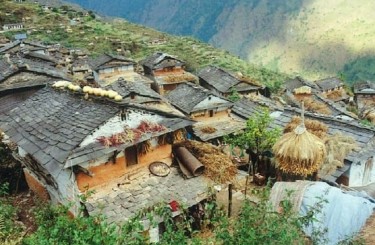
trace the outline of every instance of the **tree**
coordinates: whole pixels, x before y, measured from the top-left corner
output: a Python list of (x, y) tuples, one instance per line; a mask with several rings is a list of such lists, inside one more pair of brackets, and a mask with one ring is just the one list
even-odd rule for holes
[(247, 153), (252, 156), (249, 160), (249, 175), (250, 173), (250, 167), (252, 163), (252, 175), (254, 176), (256, 172), (260, 159), (261, 155), (268, 150), (271, 150), (281, 133), (280, 129), (276, 128), (270, 128), (270, 124), (272, 121), (268, 108), (263, 108), (260, 112), (256, 112), (252, 117), (247, 120), (245, 129), (233, 135), (231, 135), (225, 138), (226, 143), (228, 143), (234, 146), (238, 146), (242, 149), (246, 149)]
[(232, 87), (230, 90), (230, 96), (229, 94), (228, 99), (232, 101), (233, 102), (235, 102), (241, 99), (240, 95), (236, 89), (237, 88)]

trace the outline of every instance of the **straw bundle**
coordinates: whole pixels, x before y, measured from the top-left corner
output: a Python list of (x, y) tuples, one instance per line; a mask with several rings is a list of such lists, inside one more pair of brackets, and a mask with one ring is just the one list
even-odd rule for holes
[(319, 102), (311, 98), (306, 98), (305, 100), (304, 98), (304, 103), (306, 110), (326, 115), (331, 115), (332, 113), (332, 112), (328, 107), (327, 105), (321, 102)]
[(204, 175), (209, 178), (218, 183), (222, 183), (233, 182), (237, 173), (237, 168), (232, 162), (230, 158), (217, 147), (211, 144), (207, 143), (197, 142), (199, 141), (186, 140), (175, 145), (176, 147), (181, 146), (185, 147), (205, 166), (205, 170)]
[(333, 100), (337, 99), (342, 98), (344, 94), (344, 90), (340, 89), (339, 90), (335, 90), (326, 94), (326, 97), (329, 99)]
[(175, 83), (175, 82), (188, 81), (195, 81), (196, 79), (196, 77), (190, 74), (183, 74), (179, 75), (169, 75), (163, 76), (163, 80), (166, 82)]
[(204, 133), (209, 134), (215, 133), (217, 131), (216, 128), (209, 126), (205, 126), (207, 127), (204, 127), (200, 130)]
[(285, 134), (277, 141), (273, 148), (273, 150), (276, 160), (276, 167), (280, 169), (283, 172), (289, 174), (297, 175), (305, 177), (314, 173), (318, 171), (326, 155), (326, 149), (323, 141), (313, 134), (305, 130), (303, 123), (293, 131)]
[(331, 174), (335, 172), (337, 168), (343, 166), (344, 159), (351, 151), (359, 149), (356, 142), (352, 137), (343, 135), (341, 133), (337, 133), (328, 137), (325, 142), (326, 147), (327, 151), (327, 156), (324, 162), (319, 171), (319, 176), (323, 176)]
[[(305, 122), (305, 126), (307, 130), (311, 133), (315, 135), (321, 139), (323, 139), (325, 138), (328, 131), (328, 127), (323, 123), (319, 121), (315, 120), (306, 119)], [(297, 126), (301, 124), (302, 120), (301, 117), (297, 116), (294, 116), (290, 122), (285, 126), (283, 133), (285, 133), (292, 132)]]
[(296, 94), (311, 94), (311, 92), (312, 92), (310, 87), (308, 86), (304, 86), (297, 88), (293, 90), (293, 93)]

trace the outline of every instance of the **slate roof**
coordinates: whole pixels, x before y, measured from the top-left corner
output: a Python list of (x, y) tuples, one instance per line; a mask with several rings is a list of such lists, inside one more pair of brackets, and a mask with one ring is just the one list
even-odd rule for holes
[[(309, 113), (305, 113), (305, 118), (315, 120), (322, 122), (328, 126), (328, 134), (331, 135), (338, 133), (352, 137), (356, 142), (360, 150), (358, 151), (352, 151), (344, 160), (344, 166), (336, 170), (336, 172), (331, 175), (322, 177), (324, 180), (334, 181), (339, 177), (347, 170), (349, 169), (353, 159), (355, 159), (362, 154), (361, 150), (369, 146), (374, 139), (375, 134), (375, 130), (361, 125), (356, 121), (345, 121), (326, 116)], [(274, 120), (271, 127), (278, 127), (282, 129), (291, 121), (292, 117), (296, 115), (299, 116), (301, 112), (299, 109), (286, 108), (283, 112), (273, 113)]]
[(9, 94), (4, 96), (0, 96), (0, 115), (1, 115), (9, 111), (14, 108), (18, 105), (23, 102), (31, 96), (37, 91), (40, 90), (37, 88), (30, 88), (25, 91), (15, 92), (13, 92)]
[(8, 44), (1, 48), (0, 49), (0, 54), (2, 54), (9, 50), (10, 49), (14, 48), (15, 47), (21, 43), (22, 42), (18, 40), (13, 42), (12, 42)]
[(162, 202), (167, 203), (172, 201), (176, 201), (189, 207), (198, 203), (208, 197), (208, 186), (211, 185), (211, 181), (203, 176), (199, 176), (194, 178), (188, 179), (183, 178), (179, 173), (177, 168), (172, 167), (169, 175), (165, 177), (158, 177), (150, 174), (148, 170), (140, 172), (133, 176), (129, 177), (129, 180), (124, 179), (120, 179), (119, 183), (129, 181), (130, 183), (118, 187), (117, 185), (109, 186), (108, 189), (102, 190), (100, 189), (89, 197), (85, 205), (90, 215), (96, 215), (101, 214), (105, 215), (109, 223), (121, 223), (133, 217), (140, 211), (146, 208)]
[[(46, 64), (41, 62), (34, 61), (27, 59), (20, 59), (12, 60), (10, 65), (6, 59), (2, 59), (4, 60), (0, 60), (0, 91), (16, 89), (28, 87), (32, 87), (44, 85), (50, 82), (58, 80), (70, 80), (64, 72), (55, 68), (50, 66), (46, 66)], [(21, 72), (25, 72), (30, 73), (30, 78), (26, 81), (17, 81), (16, 83), (8, 84), (2, 84), (5, 80)], [(40, 78), (37, 81), (33, 76), (33, 74), (42, 75), (47, 77), (45, 78)]]
[(49, 55), (42, 54), (35, 52), (25, 52), (24, 55), (25, 58), (30, 59), (35, 59), (40, 62), (48, 64), (49, 63), (54, 66), (55, 65), (59, 62), (53, 57)]
[(107, 66), (106, 65), (108, 62), (113, 60), (117, 60), (121, 62), (131, 64), (135, 64), (135, 61), (129, 58), (123, 57), (125, 56), (120, 56), (109, 54), (103, 54), (92, 60), (90, 62), (91, 67), (95, 70), (97, 70), (107, 68), (114, 67), (113, 65)]
[(256, 113), (258, 113), (262, 111), (262, 108), (263, 106), (259, 104), (249, 100), (245, 98), (243, 98), (234, 103), (234, 105), (231, 110), (231, 113), (234, 114), (239, 117), (246, 120), (251, 117)]
[(339, 79), (335, 77), (331, 77), (333, 78), (327, 78), (316, 81), (314, 82), (318, 85), (321, 90), (326, 91), (331, 89), (335, 89), (335, 88), (343, 86), (343, 82)]
[(375, 94), (375, 83), (371, 81), (362, 81), (354, 84), (354, 94)]
[(137, 95), (141, 97), (147, 97), (142, 99), (141, 98), (137, 98), (135, 102), (144, 102), (157, 101), (161, 101), (162, 97), (157, 93), (149, 87), (144, 84), (140, 82), (132, 82), (126, 81), (122, 79), (119, 79), (119, 80), (105, 87), (107, 89), (111, 89), (117, 92), (127, 101), (126, 99), (131, 96), (131, 94)]
[[(211, 96), (220, 98), (228, 102), (226, 103), (212, 105), (206, 108), (207, 109), (219, 107), (229, 107), (233, 104), (226, 99), (219, 96), (215, 95), (210, 91), (199, 85), (194, 84), (190, 83), (184, 83), (178, 85), (175, 89), (171, 91), (166, 95), (166, 99), (167, 99), (175, 106), (182, 111), (187, 114), (194, 112), (194, 107), (201, 102), (207, 98)], [(202, 108), (197, 109), (202, 111)]]
[[(202, 141), (206, 142), (213, 139), (219, 138), (232, 133), (237, 132), (245, 128), (246, 126), (246, 122), (242, 121), (238, 121), (231, 118), (226, 118), (228, 119), (219, 119), (212, 121), (206, 121), (198, 122), (193, 125), (193, 129), (194, 135), (198, 137)], [(215, 128), (215, 132), (211, 133), (206, 133), (201, 130), (207, 127), (210, 127)]]
[(0, 118), (0, 127), (10, 139), (31, 155), (55, 177), (58, 175), (68, 157), (71, 153), (83, 140), (88, 135), (95, 129), (117, 113), (119, 109), (113, 106), (97, 103), (90, 102), (78, 97), (73, 96), (64, 92), (58, 92), (48, 87), (41, 90), (18, 106)]
[(209, 66), (205, 68), (204, 68), (198, 72), (198, 77), (203, 80), (211, 86), (217, 90), (222, 93), (226, 93), (230, 92), (231, 88), (235, 88), (238, 92), (243, 91), (248, 91), (259, 90), (261, 87), (244, 82), (242, 82), (234, 76), (228, 72), (220, 68), (213, 66)]
[(284, 82), (283, 87), (284, 87), (288, 90), (292, 92), (295, 90), (293, 89), (299, 88), (303, 86), (307, 86), (312, 88), (313, 90), (318, 89), (318, 86), (316, 84), (306, 80), (299, 76), (296, 76), (295, 78), (287, 80)]
[(182, 61), (171, 55), (165, 53), (159, 52), (157, 52), (145, 58), (144, 60), (140, 61), (140, 64), (151, 69), (151, 70), (160, 69), (167, 67), (182, 66), (186, 63)]

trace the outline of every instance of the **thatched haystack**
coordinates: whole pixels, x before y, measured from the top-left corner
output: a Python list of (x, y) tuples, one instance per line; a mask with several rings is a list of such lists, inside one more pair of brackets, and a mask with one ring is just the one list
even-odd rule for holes
[(303, 123), (293, 131), (285, 134), (277, 141), (273, 148), (273, 150), (276, 160), (276, 167), (286, 174), (297, 175), (304, 177), (311, 175), (318, 171), (326, 156), (326, 149), (323, 141), (313, 134), (307, 131)]
[(221, 149), (211, 144), (207, 143), (197, 142), (199, 141), (186, 140), (174, 145), (174, 147), (182, 146), (187, 148), (205, 167), (204, 175), (209, 178), (218, 183), (222, 183), (233, 182), (237, 173), (237, 169), (231, 160), (226, 154), (221, 151)]
[(340, 90), (335, 90), (327, 93), (326, 96), (329, 99), (334, 100), (342, 98), (344, 95), (345, 97), (345, 91), (342, 89), (338, 89)]
[(375, 124), (375, 109), (373, 108), (367, 108), (363, 110), (361, 114), (362, 114), (361, 116), (365, 119), (366, 119), (372, 123)]
[(311, 87), (307, 86), (301, 86), (301, 87), (294, 89), (293, 92), (295, 94), (309, 94), (309, 96), (312, 92)]
[(340, 133), (337, 133), (333, 135), (326, 138), (325, 143), (327, 151), (327, 155), (323, 164), (320, 169), (318, 173), (319, 176), (325, 176), (334, 173), (336, 169), (343, 166), (344, 159), (351, 151), (359, 149), (356, 142), (352, 137), (344, 135)]
[(332, 112), (327, 105), (321, 102), (317, 101), (312, 98), (304, 98), (303, 103), (304, 101), (304, 105), (306, 109), (306, 110), (326, 115), (331, 115), (332, 113)]
[[(307, 130), (311, 133), (315, 135), (321, 139), (323, 139), (325, 138), (328, 131), (328, 127), (323, 123), (319, 121), (315, 120), (306, 119), (305, 122), (305, 126)], [(297, 126), (300, 125), (302, 121), (301, 117), (298, 116), (294, 116), (290, 122), (286, 125), (283, 132), (284, 134), (287, 133), (294, 131)]]
[(173, 83), (185, 81), (196, 81), (196, 77), (188, 73), (183, 73), (185, 74), (177, 74), (179, 75), (172, 74), (163, 76), (163, 80), (166, 82)]
[(214, 133), (218, 130), (216, 128), (209, 126), (205, 126), (207, 127), (203, 127), (201, 130), (203, 133), (210, 134)]

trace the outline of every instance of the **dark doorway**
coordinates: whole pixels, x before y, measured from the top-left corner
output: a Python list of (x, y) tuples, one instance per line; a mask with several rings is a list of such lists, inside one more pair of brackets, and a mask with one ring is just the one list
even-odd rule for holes
[(125, 149), (126, 165), (127, 166), (132, 166), (137, 164), (138, 163), (137, 160), (137, 148), (134, 146), (132, 146)]

